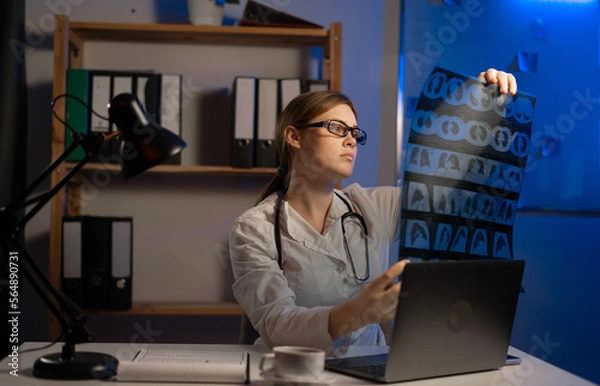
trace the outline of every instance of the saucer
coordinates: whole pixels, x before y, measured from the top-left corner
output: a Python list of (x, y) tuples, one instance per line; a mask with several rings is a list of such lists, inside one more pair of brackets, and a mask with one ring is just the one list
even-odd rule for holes
[(271, 382), (275, 385), (290, 386), (313, 386), (330, 385), (336, 381), (335, 377), (330, 375), (324, 374), (318, 379), (292, 378), (283, 378), (279, 377), (275, 374), (270, 372), (264, 372), (260, 374), (264, 379)]

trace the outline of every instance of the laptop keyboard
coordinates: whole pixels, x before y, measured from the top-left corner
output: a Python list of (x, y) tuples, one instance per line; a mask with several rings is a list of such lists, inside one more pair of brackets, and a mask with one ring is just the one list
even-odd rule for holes
[(383, 377), (385, 374), (386, 364), (374, 364), (372, 365), (367, 365), (352, 367), (352, 370), (373, 375), (379, 376)]

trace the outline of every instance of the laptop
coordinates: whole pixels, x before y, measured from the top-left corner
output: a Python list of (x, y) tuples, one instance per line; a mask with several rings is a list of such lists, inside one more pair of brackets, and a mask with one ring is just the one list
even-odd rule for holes
[(402, 285), (399, 303), (397, 307), (388, 354), (326, 359), (326, 369), (384, 383), (413, 380), (497, 369), (505, 365), (524, 268), (524, 260), (494, 260), (422, 261), (408, 263), (402, 276)]

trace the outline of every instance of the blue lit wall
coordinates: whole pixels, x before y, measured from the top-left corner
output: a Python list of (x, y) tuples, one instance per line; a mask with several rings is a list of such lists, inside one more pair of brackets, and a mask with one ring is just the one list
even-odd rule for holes
[[(533, 206), (563, 210), (600, 210), (598, 196), (600, 189), (599, 145), (600, 93), (598, 78), (598, 19), (597, 2), (524, 2), (515, 0), (511, 2), (517, 14), (529, 15), (519, 33), (519, 49), (538, 53), (538, 67), (536, 73), (520, 74), (519, 79), (523, 89), (538, 95), (533, 142), (536, 147), (527, 174), (521, 202), (521, 206)], [(545, 158), (537, 157), (541, 153), (547, 153)]]
[[(532, 156), (522, 193), (521, 206), (533, 206), (565, 210), (579, 210), (600, 209), (600, 201), (597, 197), (600, 191), (599, 136), (600, 103), (598, 79), (598, 37), (597, 24), (598, 14), (596, 1), (573, 2), (524, 1), (520, 0), (482, 2), (469, 0), (455, 1), (461, 6), (450, 6), (410, 0), (405, 2), (407, 16), (406, 29), (406, 95), (417, 95), (424, 80), (434, 65), (441, 65), (459, 72), (476, 75), (482, 68), (495, 67), (515, 72), (521, 89), (538, 97), (534, 123)], [(531, 72), (518, 71), (518, 54), (532, 57)], [(547, 158), (536, 158), (542, 147)]]
[[(404, 0), (404, 102), (418, 95), (428, 74), (437, 65), (465, 74), (476, 75), (483, 69), (493, 67), (514, 72), (521, 90), (537, 97), (532, 137), (531, 160), (526, 174), (516, 222), (513, 248), (516, 258), (527, 260), (523, 285), (528, 293), (521, 296), (512, 340), (513, 345), (594, 382), (600, 383), (600, 372), (597, 367), (600, 362), (600, 285), (596, 276), (600, 269), (600, 239), (596, 234), (600, 228), (600, 76), (598, 55), (598, 1), (534, 1), (514, 0), (492, 1), (462, 0)], [(411, 120), (404, 118), (405, 128)]]

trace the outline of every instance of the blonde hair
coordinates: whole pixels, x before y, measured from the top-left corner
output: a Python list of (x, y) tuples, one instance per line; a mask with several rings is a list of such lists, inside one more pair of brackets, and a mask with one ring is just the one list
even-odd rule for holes
[(276, 174), (262, 190), (259, 195), (256, 203), (259, 203), (271, 194), (276, 191), (285, 189), (285, 180), (287, 176), (292, 169), (292, 153), (284, 134), (285, 128), (289, 126), (301, 126), (308, 123), (313, 119), (339, 105), (344, 104), (349, 106), (356, 117), (356, 110), (354, 105), (350, 99), (342, 93), (335, 91), (314, 91), (301, 94), (289, 102), (278, 118), (275, 135), (275, 143), (279, 160), (279, 167)]

